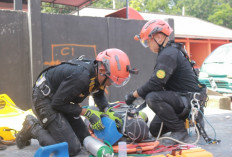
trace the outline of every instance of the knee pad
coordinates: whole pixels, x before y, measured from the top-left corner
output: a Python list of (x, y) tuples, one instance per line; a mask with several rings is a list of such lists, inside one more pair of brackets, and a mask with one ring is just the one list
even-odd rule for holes
[(52, 109), (49, 107), (44, 107), (46, 108), (42, 108), (38, 110), (37, 111), (38, 118), (42, 126), (45, 128), (57, 117), (57, 112), (56, 112)]

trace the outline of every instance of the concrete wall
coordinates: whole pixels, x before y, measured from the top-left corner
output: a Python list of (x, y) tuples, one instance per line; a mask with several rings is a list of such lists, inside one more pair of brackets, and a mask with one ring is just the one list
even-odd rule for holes
[(82, 55), (84, 55), (89, 58), (93, 58), (100, 52), (108, 48), (118, 48), (122, 50), (127, 53), (131, 61), (131, 65), (135, 67), (140, 69), (140, 73), (136, 76), (132, 76), (131, 80), (125, 87), (121, 88), (110, 87), (109, 92), (110, 93), (109, 97), (110, 101), (123, 100), (126, 93), (127, 93), (131, 90), (135, 90), (139, 86), (147, 79), (149, 78), (149, 74), (151, 74), (154, 64), (154, 60), (156, 56), (152, 54), (149, 50), (142, 47), (140, 43), (133, 40), (135, 34), (139, 32), (145, 21), (132, 20), (128, 20), (116, 18), (87, 17), (85, 17), (66, 15), (42, 14), (42, 31), (43, 51), (44, 67), (57, 64), (62, 61), (68, 60), (68, 59)]
[[(9, 95), (17, 105), (24, 109), (30, 108), (31, 100), (31, 77), (30, 73), (36, 76), (32, 76), (36, 78), (40, 71), (38, 67), (33, 67), (32, 73), (30, 70), (30, 65), (32, 65), (36, 62), (40, 63), (42, 58), (42, 64), (37, 64), (44, 66), (40, 69), (46, 68), (47, 66), (59, 64), (61, 61), (65, 61), (74, 57), (78, 57), (81, 55), (94, 59), (98, 53), (108, 48), (118, 48), (127, 53), (131, 61), (132, 66), (140, 69), (139, 75), (132, 75), (129, 83), (125, 86), (121, 88), (111, 87), (107, 90), (109, 101), (124, 100), (125, 94), (141, 86), (150, 76), (155, 63), (156, 56), (147, 49), (143, 48), (139, 42), (133, 40), (135, 34), (137, 34), (146, 21), (120, 19), (116, 18), (86, 17), (82, 17), (71, 15), (45, 14), (41, 14), (41, 21), (42, 55), (35, 54), (41, 52), (39, 51), (33, 50), (32, 59), (33, 64), (30, 64), (29, 41), (29, 35), (27, 13), (21, 12), (0, 10), (0, 50), (1, 56), (0, 63), (1, 67), (0, 72), (0, 85), (1, 93), (5, 93)], [(34, 36), (32, 43), (36, 42), (36, 36)], [(37, 41), (41, 40), (39, 36)], [(32, 30), (33, 31), (41, 31), (39, 30)]]
[(30, 108), (30, 101), (31, 94), (29, 93), (30, 89), (30, 76), (29, 72), (30, 67), (29, 50), (29, 44), (27, 13), (22, 12), (8, 11), (2, 11), (1, 9), (0, 14), (0, 94), (4, 93), (9, 95), (13, 100), (18, 105), (23, 108)]

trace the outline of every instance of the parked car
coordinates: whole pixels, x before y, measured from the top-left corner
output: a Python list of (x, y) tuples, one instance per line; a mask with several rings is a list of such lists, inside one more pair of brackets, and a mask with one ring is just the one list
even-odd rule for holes
[(220, 46), (217, 48), (206, 58), (201, 67), (199, 77), (199, 81), (207, 86), (208, 88), (220, 93), (231, 94), (232, 92), (232, 43), (228, 43), (230, 44), (225, 44)]

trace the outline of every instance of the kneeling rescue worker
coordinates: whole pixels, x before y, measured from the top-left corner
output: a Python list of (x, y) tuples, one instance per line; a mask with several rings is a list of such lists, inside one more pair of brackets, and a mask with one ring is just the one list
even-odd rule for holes
[[(114, 115), (114, 111), (108, 110), (108, 102), (104, 94), (104, 90), (106, 86), (114, 85), (119, 87), (125, 85), (129, 80), (131, 71), (129, 58), (126, 53), (118, 49), (112, 48), (99, 53), (96, 58), (96, 60), (91, 60), (80, 58), (71, 60), (58, 65), (49, 67), (41, 72), (33, 88), (33, 95), (32, 93), (33, 103), (32, 108), (35, 115), (37, 116), (38, 120), (31, 115), (28, 115), (24, 121), (22, 130), (16, 135), (16, 145), (21, 149), (27, 145), (31, 138), (37, 139), (42, 147), (43, 146), (64, 142), (68, 143), (70, 157), (76, 155), (81, 149), (81, 145), (85, 137), (90, 135), (88, 130), (83, 121), (80, 115), (85, 116), (90, 122), (92, 128), (98, 130), (104, 129), (104, 127), (101, 121), (101, 115), (104, 111), (110, 118), (115, 120), (119, 126), (122, 122), (121, 119)], [(89, 95), (93, 96), (95, 102), (99, 109), (98, 111), (82, 108), (79, 104)]]
[[(136, 98), (141, 97), (145, 99), (147, 104), (156, 115), (151, 122), (149, 129), (151, 133), (154, 137), (157, 137), (161, 127), (161, 123), (163, 122), (163, 126), (161, 134), (162, 135), (168, 132), (171, 132), (170, 136), (178, 140), (183, 141), (188, 136), (187, 131), (185, 127), (184, 120), (188, 117), (191, 107), (190, 101), (194, 98), (192, 97), (197, 98), (201, 104), (201, 108), (202, 112), (206, 97), (206, 90), (205, 86), (200, 84), (196, 75), (195, 74), (193, 66), (188, 57), (181, 44), (179, 44), (169, 41), (169, 37), (173, 30), (165, 21), (158, 19), (149, 21), (144, 25), (139, 35), (136, 35), (134, 39), (140, 41), (145, 48), (149, 47), (153, 53), (158, 54), (155, 67), (153, 73), (151, 77), (146, 83), (136, 90), (131, 92), (130, 94), (126, 95), (125, 100), (128, 105), (132, 104)], [(171, 145), (176, 144), (176, 142), (169, 140), (163, 140), (163, 144), (167, 145)], [(199, 114), (197, 121), (202, 121), (202, 116)]]

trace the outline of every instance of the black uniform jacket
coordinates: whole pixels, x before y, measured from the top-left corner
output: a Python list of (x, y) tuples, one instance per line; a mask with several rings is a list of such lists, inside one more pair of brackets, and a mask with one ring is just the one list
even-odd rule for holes
[(149, 80), (141, 87), (137, 90), (139, 95), (144, 98), (149, 92), (156, 91), (162, 91), (164, 90), (180, 92), (198, 92), (201, 90), (198, 86), (198, 79), (194, 73), (192, 69), (192, 67), (187, 59), (186, 59), (181, 51), (175, 47), (174, 47), (169, 44), (167, 44), (167, 46), (160, 51), (157, 58), (156, 65), (155, 65), (153, 74)]
[(85, 64), (91, 64), (90, 68), (87, 68), (81, 65), (75, 65), (64, 63), (55, 67), (48, 69), (46, 76), (48, 83), (52, 90), (53, 95), (51, 104), (53, 108), (63, 113), (75, 116), (79, 116), (82, 110), (82, 108), (77, 104), (81, 102), (92, 93), (95, 102), (98, 106), (102, 112), (108, 103), (104, 94), (104, 88), (101, 87), (96, 79), (96, 65), (93, 61), (89, 61)]

